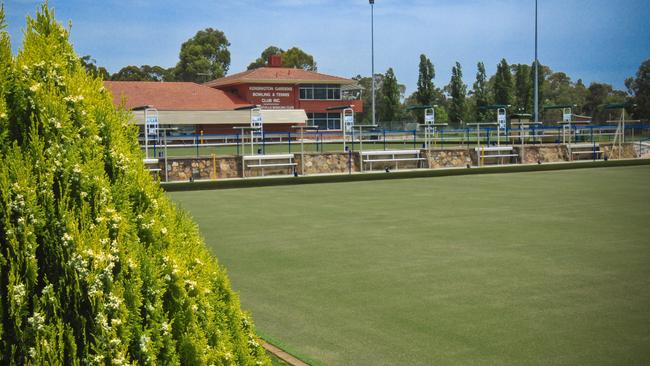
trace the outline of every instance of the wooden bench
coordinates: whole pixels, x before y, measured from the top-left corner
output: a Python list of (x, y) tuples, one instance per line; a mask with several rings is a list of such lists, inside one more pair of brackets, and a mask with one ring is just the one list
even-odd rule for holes
[(280, 168), (284, 167), (289, 168), (293, 168), (297, 165), (294, 161), (294, 154), (276, 154), (272, 155), (259, 155), (243, 156), (243, 169), (242, 173), (245, 178), (245, 169), (255, 169), (257, 168), (262, 169), (262, 176), (264, 176), (264, 168)]
[(395, 170), (399, 170), (399, 162), (419, 162), (427, 159), (420, 157), (420, 150), (374, 150), (372, 151), (364, 151), (360, 152), (362, 163), (362, 171), (364, 164), (368, 163), (371, 171), (373, 167), (373, 163), (395, 163)]
[(572, 156), (576, 156), (578, 158), (582, 156), (595, 156), (595, 158), (599, 158), (602, 154), (604, 152), (600, 150), (599, 144), (587, 143), (583, 143), (581, 144), (571, 144), (567, 145)]
[(487, 147), (477, 147), (474, 149), (477, 154), (480, 166), (482, 166), (486, 158), (487, 159), (499, 159), (516, 157), (520, 156), (514, 151), (514, 146), (489, 146)]

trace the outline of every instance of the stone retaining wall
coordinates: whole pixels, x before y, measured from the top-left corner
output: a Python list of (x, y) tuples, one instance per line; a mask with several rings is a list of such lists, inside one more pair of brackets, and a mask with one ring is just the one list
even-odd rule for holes
[[(334, 152), (330, 153), (305, 153), (304, 156), (305, 160), (304, 167), (304, 172), (302, 171), (301, 154), (295, 154), (295, 160), (298, 173), (302, 175), (307, 174), (324, 174), (347, 173), (349, 170), (349, 154), (343, 152), (337, 153)], [(352, 153), (352, 172), (359, 172), (359, 155), (356, 153)]]
[(636, 149), (633, 143), (626, 143), (622, 146), (620, 157), (619, 156), (619, 149), (618, 145), (608, 144), (600, 144), (600, 148), (603, 152), (603, 156), (607, 156), (608, 158), (613, 160), (616, 159), (630, 159), (637, 158), (638, 154)]
[[(566, 145), (556, 144), (550, 144), (546, 145), (526, 145), (523, 157), (523, 164), (545, 163), (569, 161), (569, 154)], [(522, 154), (521, 146), (515, 146), (515, 150), (521, 160)]]
[[(213, 166), (213, 159), (209, 157), (203, 158), (168, 158), (167, 164), (168, 178), (170, 182), (179, 181), (188, 181), (191, 177), (196, 180), (233, 178), (237, 178), (241, 177), (241, 160), (237, 157), (229, 156), (231, 157), (220, 157), (216, 158), (216, 175), (215, 177)], [(164, 181), (165, 177), (165, 163), (162, 159), (159, 164), (161, 170), (161, 180)]]
[[(188, 181), (192, 178), (196, 180), (242, 178), (241, 158), (236, 156), (221, 156), (214, 160), (210, 157), (200, 158), (169, 158), (167, 165), (169, 181)], [(476, 167), (478, 157), (473, 147), (426, 151), (422, 150), (421, 156), (427, 160), (419, 162), (399, 162), (399, 169), (411, 169), (421, 167), (434, 169), (439, 168), (466, 167), (468, 163)], [(296, 171), (301, 175), (326, 174), (334, 174), (347, 173), (349, 169), (349, 154), (342, 152), (333, 152), (329, 153), (305, 153), (304, 172), (302, 169), (301, 154), (295, 154)], [(567, 146), (562, 144), (546, 144), (542, 145), (526, 145), (523, 164), (563, 162), (570, 160)], [(610, 143), (600, 143), (599, 148), (608, 159), (619, 159), (618, 147)], [(283, 175), (293, 175), (293, 167), (264, 168), (264, 176)], [(623, 148), (620, 158), (625, 159), (637, 158), (637, 153), (634, 144), (626, 143)], [(396, 170), (396, 163), (388, 163), (384, 162), (373, 164), (373, 170), (382, 170), (388, 167), (392, 170)], [(352, 153), (352, 172), (359, 172), (360, 162), (359, 153)], [(259, 168), (246, 169), (246, 177), (254, 177), (261, 176), (263, 171)], [(162, 159), (159, 164), (161, 181), (165, 180), (165, 166)], [(521, 147), (514, 145), (515, 152), (521, 157)], [(212, 163), (216, 161), (216, 175)], [(366, 164), (365, 171), (369, 170), (370, 165)]]
[(469, 164), (474, 165), (476, 160), (472, 158), (471, 150), (464, 148), (458, 148), (456, 149), (451, 149), (423, 151), (423, 156), (427, 158), (428, 163), (428, 167), (432, 169), (439, 168), (466, 167)]

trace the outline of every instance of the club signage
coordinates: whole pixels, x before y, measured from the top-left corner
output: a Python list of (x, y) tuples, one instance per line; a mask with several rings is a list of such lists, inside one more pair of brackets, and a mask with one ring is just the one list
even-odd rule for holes
[(280, 85), (272, 86), (274, 85), (260, 85), (256, 86), (248, 86), (249, 101), (254, 104), (260, 105), (264, 109), (294, 109), (294, 89), (292, 86)]

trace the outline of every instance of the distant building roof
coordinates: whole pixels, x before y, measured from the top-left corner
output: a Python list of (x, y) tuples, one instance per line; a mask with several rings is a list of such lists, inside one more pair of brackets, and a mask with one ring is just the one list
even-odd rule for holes
[(283, 84), (325, 84), (329, 83), (346, 85), (357, 84), (355, 80), (343, 78), (295, 68), (267, 67), (264, 67), (242, 72), (211, 81), (203, 84), (210, 87), (220, 87), (246, 83), (258, 83), (262, 84), (266, 83)]
[(113, 93), (113, 101), (116, 106), (120, 106), (125, 97), (125, 107), (129, 110), (143, 108), (149, 106), (159, 110), (174, 111), (203, 111), (234, 110), (251, 104), (233, 94), (190, 82), (153, 82), (131, 81), (105, 81), (104, 85)]

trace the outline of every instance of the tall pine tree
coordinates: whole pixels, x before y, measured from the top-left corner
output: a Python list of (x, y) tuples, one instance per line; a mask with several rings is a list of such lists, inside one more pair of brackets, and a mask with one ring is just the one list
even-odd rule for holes
[(462, 78), (462, 67), (458, 61), (452, 69), (452, 77), (448, 88), (452, 99), (449, 108), (449, 121), (455, 123), (459, 123), (465, 120), (466, 108), (466, 101), (467, 87)]
[(510, 68), (506, 60), (502, 59), (500, 63), (497, 66), (497, 70), (495, 75), (494, 86), (494, 100), (496, 104), (504, 105), (508, 105), (512, 104), (512, 91), (513, 87), (512, 76)]
[(383, 122), (392, 122), (397, 120), (397, 118), (400, 114), (400, 97), (401, 95), (399, 86), (396, 77), (392, 68), (389, 68), (386, 73), (382, 84), (379, 90), (380, 103), (379, 106), (379, 120)]
[(473, 85), (474, 107), (474, 117), (477, 122), (482, 122), (487, 121), (488, 117), (488, 113), (484, 109), (480, 108), (489, 105), (489, 94), (487, 82), (487, 77), (485, 67), (483, 62), (479, 62), (477, 65), (477, 69), (476, 80)]
[(435, 87), (433, 81), (435, 77), (435, 70), (431, 61), (423, 54), (420, 56), (419, 73), (416, 96), (418, 104), (425, 105), (432, 104), (435, 96)]
[(533, 101), (532, 88), (533, 82), (531, 79), (531, 73), (530, 66), (525, 64), (514, 65), (515, 71), (515, 110), (519, 112), (530, 113)]

